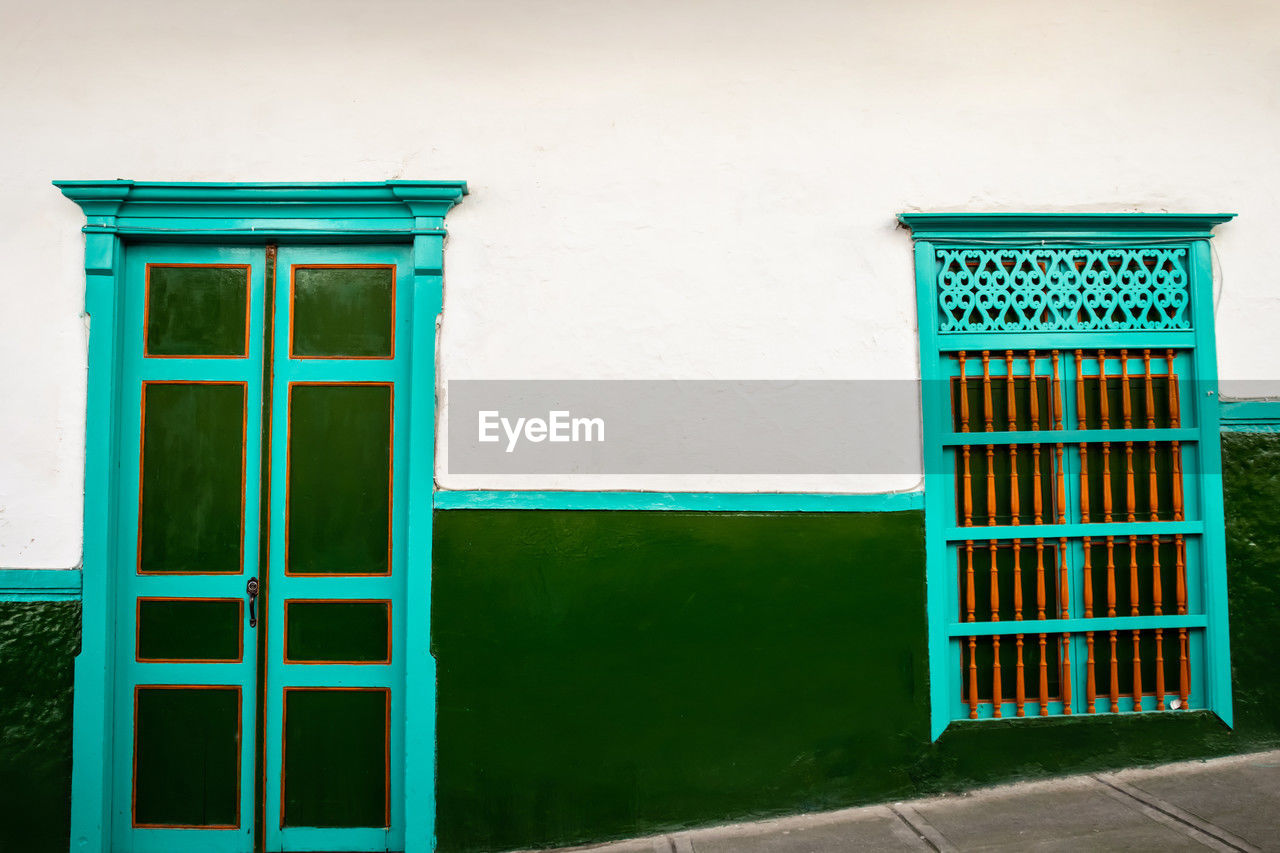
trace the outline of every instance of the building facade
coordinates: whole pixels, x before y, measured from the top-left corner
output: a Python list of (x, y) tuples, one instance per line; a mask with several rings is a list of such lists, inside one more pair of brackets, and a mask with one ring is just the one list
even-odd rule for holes
[(1274, 652), (1280, 611), (1280, 398), (1276, 256), (1277, 12), (1267, 4), (1041, 3), (545, 3), (89, 4), (3, 7), (3, 305), (0, 340), (0, 848), (20, 850), (491, 850), (575, 844), (758, 816), (831, 808), (1035, 776), (1246, 751), (1280, 742)]

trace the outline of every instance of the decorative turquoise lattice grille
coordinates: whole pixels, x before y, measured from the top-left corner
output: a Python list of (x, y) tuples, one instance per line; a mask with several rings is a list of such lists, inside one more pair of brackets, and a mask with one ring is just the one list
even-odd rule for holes
[(963, 249), (938, 249), (937, 307), (940, 332), (1043, 331), (1147, 331), (1191, 329), (1186, 248), (1146, 248), (1100, 249), (1042, 247), (1038, 248)]

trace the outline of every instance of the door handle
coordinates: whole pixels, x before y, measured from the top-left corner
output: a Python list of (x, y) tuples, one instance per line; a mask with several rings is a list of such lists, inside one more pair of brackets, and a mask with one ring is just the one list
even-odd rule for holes
[(256, 607), (256, 603), (259, 591), (259, 581), (255, 576), (248, 579), (246, 586), (246, 592), (249, 597), (250, 628), (256, 628), (257, 624)]

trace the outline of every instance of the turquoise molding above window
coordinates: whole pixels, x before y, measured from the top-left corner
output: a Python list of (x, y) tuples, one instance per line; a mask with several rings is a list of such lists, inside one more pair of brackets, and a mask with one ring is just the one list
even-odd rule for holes
[[(1143, 711), (1169, 707), (1209, 708), (1232, 723), (1216, 363), (1209, 240), (1213, 228), (1234, 214), (1010, 213), (900, 213), (914, 240), (921, 359), (930, 673), (931, 733), (936, 739), (955, 719), (1029, 715)], [(1188, 597), (1153, 613), (1081, 592), (1110, 570), (1109, 557), (1091, 568), (1088, 556), (1099, 544), (1171, 548), (1176, 539), (1181, 573), (1185, 538)], [(1135, 517), (1133, 507), (1090, 504), (1080, 485), (1103, 489), (1100, 471), (1084, 468), (1085, 456), (1114, 445), (1116, 470), (1129, 472), (1125, 444), (1147, 453), (1157, 445), (1185, 457), (1185, 521), (1181, 491), (1157, 522), (1155, 502)], [(1163, 693), (1143, 680), (1141, 697), (1112, 693), (1094, 698), (1094, 640), (1097, 636), (1098, 673), (1107, 670), (1104, 646), (1121, 631), (1147, 643), (1164, 630), (1166, 655), (1175, 654), (1172, 637), (1190, 638), (1191, 671), (1176, 691), (1166, 679)], [(1154, 359), (1160, 374), (1174, 373), (1179, 381), (1161, 385), (1182, 409), (1154, 431), (1148, 415), (1122, 432), (1118, 405), (1111, 432), (1086, 419), (1075, 392), (1106, 377), (1113, 394), (1121, 394), (1123, 372), (1151, 388)], [(1035, 520), (1027, 518), (1029, 497), (1000, 509), (992, 496), (1010, 483), (986, 473), (987, 497), (969, 489), (970, 452), (983, 471), (1007, 458), (1012, 471), (1017, 447), (1043, 461), (1057, 493), (1035, 503)], [(995, 583), (1018, 583), (1018, 549), (1036, 555), (1025, 572), (1038, 572), (1041, 551), (1052, 554), (1044, 577), (1051, 595), (1014, 596), (1020, 621), (1008, 622), (1009, 588), (996, 605)], [(1050, 410), (1036, 425), (1014, 427), (1014, 412), (1000, 413), (993, 433), (992, 386), (1006, 399), (1018, 388), (1038, 387)], [(1024, 699), (1022, 670), (1023, 638), (1045, 660), (1044, 635), (1055, 658), (1051, 688), (1030, 667)], [(1018, 664), (1016, 697), (1008, 669), (1016, 635)], [(997, 550), (1012, 551), (1012, 566), (997, 567)], [(974, 551), (986, 551), (985, 560), (974, 583)], [(1124, 566), (1131, 576), (1144, 570), (1131, 555)], [(969, 429), (974, 412), (963, 405), (977, 405), (976, 436)]]
[(912, 232), (913, 241), (925, 240), (938, 243), (1000, 241), (1013, 245), (1038, 244), (1045, 241), (1062, 240), (1072, 244), (1114, 245), (1118, 241), (1152, 241), (1209, 239), (1213, 227), (1233, 219), (1235, 214), (1139, 213), (1082, 212), (1044, 213), (989, 212), (985, 213), (943, 212), (904, 212), (897, 216), (898, 221)]

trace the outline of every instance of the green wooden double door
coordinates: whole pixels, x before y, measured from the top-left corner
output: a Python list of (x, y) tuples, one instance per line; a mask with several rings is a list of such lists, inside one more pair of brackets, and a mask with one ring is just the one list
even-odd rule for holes
[(407, 246), (282, 246), (230, 247), (157, 245), (131, 247), (126, 256), (118, 435), (121, 461), (118, 492), (112, 849), (124, 851), (380, 851), (403, 849), (404, 637), (405, 543), (412, 290)]

